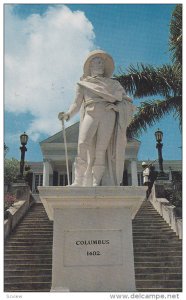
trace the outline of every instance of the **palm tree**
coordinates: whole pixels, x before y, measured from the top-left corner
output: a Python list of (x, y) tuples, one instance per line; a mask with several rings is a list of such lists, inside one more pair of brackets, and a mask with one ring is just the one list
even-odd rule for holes
[(157, 100), (141, 102), (137, 112), (128, 128), (127, 135), (128, 137), (137, 136), (143, 131), (147, 130), (147, 127), (153, 125), (165, 115), (174, 112), (174, 117), (179, 119), (180, 130), (181, 129), (182, 117), (182, 5), (178, 3), (172, 14), (170, 25), (169, 48), (172, 64), (166, 64), (159, 67), (154, 67), (150, 65), (139, 64), (135, 67), (131, 65), (125, 74), (122, 74), (115, 77), (122, 85), (128, 93), (133, 94), (134, 98), (141, 98), (151, 96), (158, 96), (161, 100), (157, 99)]
[(8, 146), (4, 143), (4, 158), (9, 150)]

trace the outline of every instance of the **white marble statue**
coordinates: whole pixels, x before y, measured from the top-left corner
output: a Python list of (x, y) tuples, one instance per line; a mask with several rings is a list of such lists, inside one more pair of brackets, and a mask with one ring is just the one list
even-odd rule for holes
[(123, 175), (125, 156), (125, 150), (127, 141), (126, 136), (126, 130), (131, 120), (135, 109), (131, 99), (127, 96), (125, 91), (119, 82), (110, 78), (114, 70), (114, 63), (112, 57), (102, 50), (96, 50), (89, 53), (84, 65), (84, 73), (82, 78), (77, 84), (77, 88), (75, 100), (66, 113), (62, 112), (57, 116), (61, 120), (62, 118), (67, 121), (81, 109), (81, 113), (78, 144), (78, 153), (75, 162), (75, 179), (72, 186), (90, 186), (109, 185), (116, 186), (121, 184)]

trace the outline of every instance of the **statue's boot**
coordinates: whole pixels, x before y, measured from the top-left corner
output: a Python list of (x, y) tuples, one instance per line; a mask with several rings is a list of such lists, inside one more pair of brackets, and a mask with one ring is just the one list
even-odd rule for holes
[(88, 167), (84, 175), (83, 186), (88, 187), (92, 187), (93, 182), (92, 167)]
[(74, 187), (83, 186), (84, 176), (85, 173), (87, 168), (87, 163), (83, 160), (81, 158), (77, 157), (74, 164), (75, 168), (75, 179), (73, 183), (70, 185)]
[(92, 169), (93, 173), (93, 186), (99, 186), (105, 170), (105, 166), (97, 165), (95, 165), (95, 167), (94, 165)]

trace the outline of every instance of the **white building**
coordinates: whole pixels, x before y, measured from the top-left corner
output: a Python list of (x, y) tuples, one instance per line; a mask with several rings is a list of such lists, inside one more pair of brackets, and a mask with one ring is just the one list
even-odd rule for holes
[[(46, 139), (40, 143), (41, 150), (43, 155), (43, 162), (30, 162), (29, 164), (33, 172), (32, 189), (33, 193), (37, 192), (37, 185), (52, 186), (62, 186), (67, 185), (67, 177), (65, 157), (65, 150), (62, 130), (54, 135)], [(138, 161), (137, 157), (140, 145), (140, 141), (133, 139), (129, 139), (126, 148), (125, 160), (125, 164), (123, 178), (123, 185), (127, 185), (134, 186), (143, 184), (142, 168), (141, 165), (142, 161)], [(67, 128), (66, 129), (66, 136), (68, 147), (69, 168), (70, 172), (70, 179), (72, 183), (73, 177), (73, 165), (75, 158), (77, 154), (77, 148), (79, 129), (79, 121), (73, 125)], [(165, 173), (169, 174), (169, 177), (171, 180), (172, 172), (177, 172), (182, 170), (182, 164), (181, 159), (177, 161), (164, 161), (163, 165)], [(155, 162), (154, 165), (156, 170), (158, 170), (158, 162)]]

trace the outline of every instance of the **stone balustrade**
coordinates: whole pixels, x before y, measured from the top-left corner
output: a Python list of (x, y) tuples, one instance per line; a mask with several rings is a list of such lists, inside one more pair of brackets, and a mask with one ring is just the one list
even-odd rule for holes
[[(181, 240), (182, 238), (182, 219), (176, 216), (175, 210), (175, 206), (170, 203), (166, 198), (158, 197), (157, 189), (159, 192), (160, 185), (159, 187), (158, 183), (155, 183), (153, 187), (152, 192), (149, 198), (150, 201), (154, 207), (168, 224), (169, 224), (173, 231), (178, 235)], [(158, 186), (158, 190), (157, 188)]]

